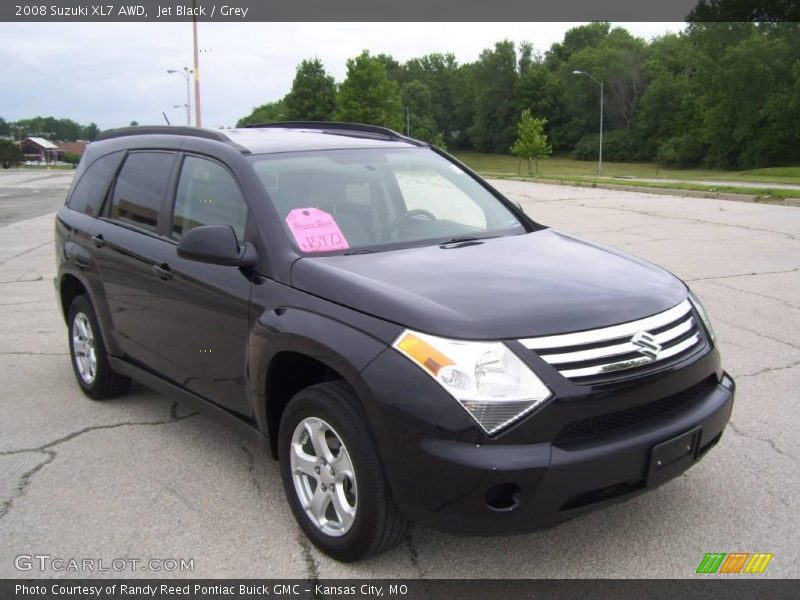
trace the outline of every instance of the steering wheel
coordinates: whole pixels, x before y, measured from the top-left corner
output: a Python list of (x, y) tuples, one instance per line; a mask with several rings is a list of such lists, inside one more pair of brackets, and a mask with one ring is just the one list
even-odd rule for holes
[(386, 237), (389, 238), (394, 234), (397, 228), (407, 220), (419, 216), (423, 216), (432, 221), (437, 220), (436, 216), (429, 211), (424, 209), (413, 209), (408, 211), (394, 220), (386, 229)]

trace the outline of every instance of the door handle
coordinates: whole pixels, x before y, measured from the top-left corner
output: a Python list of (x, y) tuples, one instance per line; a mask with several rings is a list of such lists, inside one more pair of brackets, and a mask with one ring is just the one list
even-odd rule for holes
[(92, 239), (96, 248), (100, 248), (105, 247), (106, 243), (102, 234), (97, 234), (92, 236)]
[(152, 268), (153, 273), (157, 275), (162, 281), (167, 281), (173, 278), (173, 274), (168, 264), (164, 263), (161, 265), (153, 265)]

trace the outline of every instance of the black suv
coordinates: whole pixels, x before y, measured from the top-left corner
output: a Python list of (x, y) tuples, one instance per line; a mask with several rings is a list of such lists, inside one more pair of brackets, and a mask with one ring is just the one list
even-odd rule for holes
[(443, 529), (484, 534), (505, 534), (543, 527), (649, 489), (685, 471), (719, 441), (732, 409), (735, 383), (722, 370), (711, 327), (701, 304), (678, 278), (646, 262), (538, 224), (464, 165), (436, 148), (380, 127), (335, 123), (281, 123), (242, 129), (215, 131), (178, 127), (141, 127), (108, 131), (87, 148), (56, 224), (57, 286), (67, 325), (72, 362), (78, 384), (89, 397), (102, 400), (124, 392), (131, 378), (213, 414), (269, 449), (279, 461), (287, 498), (301, 528), (320, 549), (339, 560), (353, 561), (387, 549), (402, 539), (412, 519)]

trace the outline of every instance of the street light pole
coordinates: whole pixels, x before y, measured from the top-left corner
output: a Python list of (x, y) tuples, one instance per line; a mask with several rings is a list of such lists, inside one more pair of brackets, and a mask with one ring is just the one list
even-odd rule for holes
[(599, 150), (598, 173), (600, 176), (602, 173), (603, 139), (603, 119), (604, 97), (604, 82), (597, 79), (587, 72), (583, 70), (574, 70), (572, 74), (585, 75), (600, 86), (600, 116), (599, 139)]
[(186, 110), (187, 126), (191, 126), (190, 107), (191, 107), (190, 100), (190, 75), (193, 71), (188, 68), (184, 66), (182, 70), (176, 69), (171, 69), (167, 70), (167, 73), (170, 74), (176, 73), (181, 75), (186, 81), (186, 91), (187, 95)]
[(402, 107), (405, 109), (406, 115), (406, 136), (410, 137), (410, 121), (409, 116), (410, 110), (409, 112), (409, 107), (405, 106)]

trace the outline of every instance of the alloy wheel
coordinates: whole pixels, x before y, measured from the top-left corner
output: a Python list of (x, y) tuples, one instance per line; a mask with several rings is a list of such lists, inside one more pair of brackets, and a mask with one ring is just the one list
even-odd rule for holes
[(87, 316), (84, 313), (80, 312), (75, 315), (72, 324), (72, 340), (74, 359), (78, 372), (82, 380), (87, 384), (92, 384), (96, 378), (97, 370), (97, 356), (94, 335), (91, 324)]
[(340, 435), (326, 422), (316, 417), (307, 417), (298, 423), (293, 433), (290, 450), (290, 466), (295, 492), (307, 516), (320, 531), (332, 537), (340, 537), (349, 531), (355, 520), (357, 508), (357, 491), (355, 470), (347, 449)]

